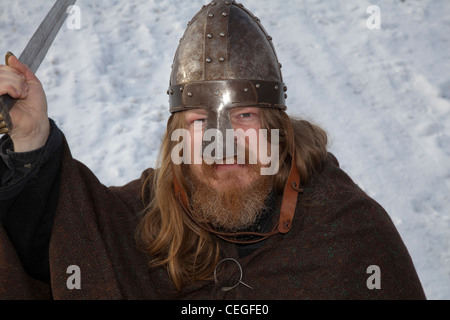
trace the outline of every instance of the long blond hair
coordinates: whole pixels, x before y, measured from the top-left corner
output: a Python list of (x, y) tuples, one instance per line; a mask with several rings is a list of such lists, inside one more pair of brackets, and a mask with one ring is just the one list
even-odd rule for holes
[[(176, 288), (180, 290), (187, 282), (212, 279), (213, 271), (218, 262), (220, 254), (219, 245), (216, 237), (201, 228), (188, 217), (181, 206), (173, 191), (174, 175), (182, 187), (188, 191), (188, 184), (182, 173), (182, 166), (173, 164), (171, 157), (172, 150), (179, 142), (170, 140), (175, 129), (186, 128), (184, 112), (174, 114), (169, 118), (165, 135), (161, 147), (158, 166), (152, 178), (143, 187), (142, 194), (149, 194), (149, 201), (135, 233), (138, 246), (152, 257), (151, 267), (165, 266)], [(274, 190), (278, 193), (282, 193), (291, 167), (292, 152), (294, 152), (301, 183), (306, 183), (314, 172), (320, 170), (326, 158), (327, 135), (323, 129), (307, 121), (291, 118), (282, 110), (267, 108), (261, 108), (261, 116), (262, 128), (268, 129), (269, 134), (271, 129), (279, 129), (280, 168), (274, 179)], [(294, 144), (295, 150), (291, 149)]]

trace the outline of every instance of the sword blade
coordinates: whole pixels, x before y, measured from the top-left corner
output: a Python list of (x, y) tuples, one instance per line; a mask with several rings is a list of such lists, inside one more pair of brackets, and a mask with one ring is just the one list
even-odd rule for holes
[(75, 0), (58, 0), (54, 5), (34, 34), (19, 58), (20, 61), (25, 64), (35, 73), (38, 69), (66, 18), (68, 14), (66, 9), (77, 1)]
[[(67, 9), (77, 1), (75, 0), (57, 0), (30, 40), (18, 59), (25, 64), (35, 73), (37, 71), (66, 18), (68, 14)], [(11, 98), (9, 95), (0, 96), (0, 122), (1, 124), (2, 117), (7, 128), (12, 129), (12, 123), (9, 114), (9, 112), (13, 107), (16, 100)]]

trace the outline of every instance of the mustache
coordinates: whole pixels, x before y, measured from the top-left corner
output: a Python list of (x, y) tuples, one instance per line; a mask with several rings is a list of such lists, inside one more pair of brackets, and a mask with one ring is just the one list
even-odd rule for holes
[(217, 179), (217, 168), (224, 165), (238, 165), (243, 166), (255, 174), (259, 174), (262, 164), (257, 161), (257, 163), (250, 163), (251, 156), (250, 155), (250, 150), (247, 148), (245, 148), (245, 162), (237, 156), (230, 158), (224, 158), (221, 164), (216, 162), (216, 161), (211, 164), (206, 163), (203, 158), (201, 166), (202, 170), (206, 177), (211, 177), (209, 178)]

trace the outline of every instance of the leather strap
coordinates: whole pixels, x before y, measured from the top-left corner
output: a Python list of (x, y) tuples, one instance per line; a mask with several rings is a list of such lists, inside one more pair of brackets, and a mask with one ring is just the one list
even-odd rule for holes
[(280, 211), (280, 215), (278, 225), (278, 231), (283, 234), (287, 233), (290, 231), (295, 212), (297, 201), (300, 183), (300, 180), (298, 170), (294, 156), (292, 160), (291, 170), (284, 189), (282, 202)]
[(185, 191), (181, 186), (178, 181), (174, 171), (173, 169), (173, 176), (174, 190), (176, 198), (177, 198), (185, 211), (189, 211), (190, 213), (190, 207), (188, 197)]

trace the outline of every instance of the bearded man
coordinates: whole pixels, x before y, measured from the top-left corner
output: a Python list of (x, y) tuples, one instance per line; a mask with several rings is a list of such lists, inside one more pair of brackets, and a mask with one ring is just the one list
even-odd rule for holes
[[(356, 186), (340, 168), (336, 158), (327, 152), (327, 135), (322, 129), (306, 121), (290, 118), (286, 112), (286, 88), (272, 42), (257, 18), (240, 4), (220, 0), (203, 7), (188, 25), (175, 56), (169, 91), (171, 114), (163, 140), (157, 169), (147, 169), (139, 179), (121, 187), (104, 187), (87, 167), (73, 159), (63, 134), (48, 116), (45, 94), (39, 81), (31, 71), (12, 55), (0, 70), (0, 93), (18, 99), (10, 114), (14, 127), (0, 142), (1, 158), (0, 298), (104, 299), (421, 299), (425, 297), (409, 254), (391, 220), (383, 208)], [(70, 286), (71, 270), (78, 270), (78, 286)], [(183, 139), (175, 139), (177, 130), (184, 130)], [(269, 154), (277, 156), (268, 163), (262, 159)], [(245, 133), (241, 140), (238, 134), (226, 137), (231, 131)], [(7, 132), (5, 124), (1, 122), (0, 131)], [(212, 130), (214, 138), (206, 134)]]

